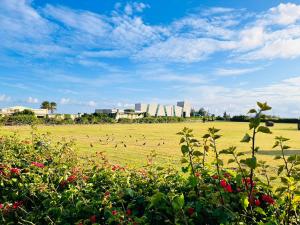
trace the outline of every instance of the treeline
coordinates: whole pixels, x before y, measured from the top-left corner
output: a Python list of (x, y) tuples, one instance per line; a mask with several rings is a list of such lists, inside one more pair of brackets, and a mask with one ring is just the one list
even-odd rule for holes
[(121, 118), (116, 120), (113, 115), (101, 114), (97, 113), (89, 114), (85, 114), (81, 115), (76, 118), (74, 118), (69, 114), (60, 115), (58, 114), (53, 117), (46, 116), (45, 118), (37, 118), (32, 111), (28, 110), (24, 110), (23, 112), (18, 112), (11, 115), (7, 116), (0, 117), (0, 125), (26, 125), (41, 124), (52, 125), (75, 124), (92, 124), (115, 123), (162, 123), (181, 122), (185, 121), (185, 118), (175, 117), (147, 117), (136, 119)]
[[(299, 119), (295, 118), (282, 118), (278, 117), (270, 116), (265, 115), (262, 119), (262, 122), (271, 121), (277, 123), (299, 123)], [(216, 117), (216, 120), (220, 120), (224, 121), (224, 120), (228, 121), (239, 122), (249, 122), (251, 118), (251, 117), (244, 115), (237, 115), (235, 116), (234, 116), (224, 119), (224, 117)]]

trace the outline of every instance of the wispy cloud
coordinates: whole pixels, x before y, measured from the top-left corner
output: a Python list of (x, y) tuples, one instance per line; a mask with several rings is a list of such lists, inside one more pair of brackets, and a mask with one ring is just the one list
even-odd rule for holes
[[(78, 55), (82, 56), (77, 60), (82, 63), (91, 62), (87, 58), (124, 57), (140, 61), (162, 61), (188, 63), (198, 62), (206, 59), (218, 52), (228, 52), (230, 57), (241, 60), (254, 60), (284, 58), (294, 58), (300, 56), (300, 42), (299, 32), (300, 6), (293, 3), (283, 3), (264, 12), (254, 15), (244, 9), (240, 10), (229, 8), (218, 7), (205, 9), (200, 13), (193, 13), (165, 25), (151, 25), (144, 22), (141, 16), (137, 15), (151, 6), (135, 2), (124, 4), (120, 4), (109, 14), (100, 14), (82, 10), (77, 10), (61, 6), (48, 4), (43, 8), (36, 9), (31, 5), (31, 1), (19, 0), (1, 1), (0, 27), (1, 41), (0, 48), (14, 50), (25, 55), (40, 57), (56, 57)], [(100, 66), (104, 63), (98, 62)], [(98, 65), (94, 61), (94, 66)]]
[(0, 102), (6, 102), (11, 100), (11, 97), (4, 94), (1, 94), (0, 97)]
[(35, 104), (39, 102), (40, 101), (36, 98), (30, 96), (30, 97), (27, 98), (26, 102), (31, 104)]
[(236, 76), (246, 74), (247, 74), (251, 73), (264, 69), (260, 67), (257, 67), (253, 68), (236, 68), (238, 69), (234, 68), (230, 69), (226, 68), (220, 68), (215, 71), (216, 74), (220, 76)]

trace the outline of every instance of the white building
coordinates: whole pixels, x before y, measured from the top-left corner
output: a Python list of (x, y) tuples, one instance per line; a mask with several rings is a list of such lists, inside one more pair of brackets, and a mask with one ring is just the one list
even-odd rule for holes
[(179, 101), (181, 102), (177, 102), (177, 106), (182, 107), (183, 111), (183, 117), (190, 117), (191, 111), (191, 104), (189, 102), (183, 101)]
[(19, 106), (15, 106), (13, 107), (12, 107), (0, 109), (0, 115), (5, 115), (3, 116), (10, 115), (11, 115), (15, 113), (25, 111), (23, 110), (28, 110), (32, 111), (35, 115), (37, 117), (41, 118), (46, 117), (49, 113), (50, 112), (46, 109), (34, 109), (27, 107)]
[(119, 109), (97, 109), (96, 108), (95, 113), (106, 114), (114, 114), (122, 111), (123, 112), (125, 111), (123, 111)]
[(151, 116), (161, 116), (180, 117), (190, 117), (191, 109), (191, 104), (187, 102), (183, 101), (179, 102), (177, 102), (177, 105), (166, 105), (154, 104), (136, 103), (135, 106), (135, 111), (141, 113), (146, 113), (150, 115)]

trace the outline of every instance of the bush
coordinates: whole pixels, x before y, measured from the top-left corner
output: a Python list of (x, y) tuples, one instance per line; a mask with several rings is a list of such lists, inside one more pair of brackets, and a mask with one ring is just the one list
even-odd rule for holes
[(12, 125), (31, 125), (39, 123), (42, 121), (33, 115), (27, 114), (16, 114), (5, 118), (5, 124)]

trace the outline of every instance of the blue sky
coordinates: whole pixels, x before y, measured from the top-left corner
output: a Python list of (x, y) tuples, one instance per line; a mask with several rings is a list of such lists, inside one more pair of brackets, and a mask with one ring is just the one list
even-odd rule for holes
[(178, 100), (189, 100), (195, 108), (204, 107), (212, 113), (221, 114), (226, 111), (232, 114), (244, 113), (258, 101), (268, 101), (273, 107), (273, 115), (300, 117), (300, 1), (212, 1), (180, 0), (114, 1), (92, 0), (79, 1), (69, 0), (60, 1), (56, 0), (1, 0), (0, 5), (0, 108), (15, 105), (24, 105), (37, 108), (43, 100), (57, 101), (58, 105), (58, 112), (70, 113), (91, 112), (96, 108), (118, 107), (127, 109), (137, 102), (154, 102), (168, 104), (174, 104)]

